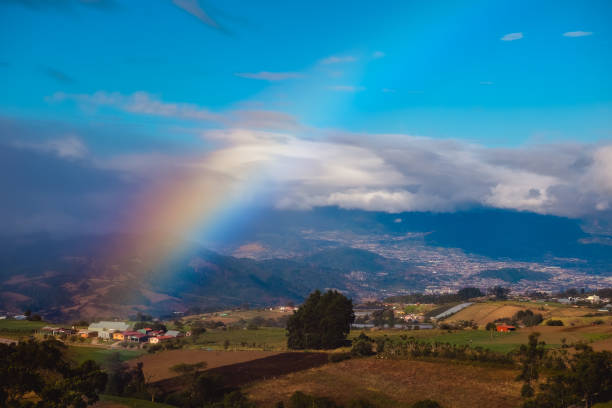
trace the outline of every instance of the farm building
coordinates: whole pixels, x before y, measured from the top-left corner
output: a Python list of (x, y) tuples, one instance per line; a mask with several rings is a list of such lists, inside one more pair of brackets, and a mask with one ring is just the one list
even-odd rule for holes
[(61, 334), (70, 335), (75, 334), (75, 331), (71, 329), (56, 327), (43, 327), (41, 330), (43, 333), (53, 335), (63, 335)]
[(97, 337), (98, 334), (97, 331), (90, 331), (86, 329), (82, 329), (84, 330), (79, 330), (78, 335), (81, 337), (86, 338), (90, 338)]
[(131, 326), (127, 323), (123, 322), (101, 321), (95, 323), (91, 323), (88, 328), (88, 331), (94, 331), (98, 332), (98, 337), (105, 339), (112, 339), (115, 332), (120, 332), (129, 330)]
[(586, 298), (586, 300), (593, 304), (600, 303), (600, 297), (597, 295), (591, 295)]
[(163, 335), (161, 336), (153, 337), (149, 339), (149, 342), (153, 344), (156, 344), (173, 339), (175, 337), (171, 336)]
[(502, 324), (496, 326), (496, 331), (499, 332), (508, 332), (516, 330), (516, 327), (514, 326)]
[(180, 332), (175, 330), (168, 330), (165, 334), (166, 336), (177, 337), (181, 337), (184, 335)]
[(122, 333), (123, 337), (125, 341), (138, 343), (142, 342), (146, 342), (148, 340), (148, 336), (146, 334), (136, 331), (127, 331)]

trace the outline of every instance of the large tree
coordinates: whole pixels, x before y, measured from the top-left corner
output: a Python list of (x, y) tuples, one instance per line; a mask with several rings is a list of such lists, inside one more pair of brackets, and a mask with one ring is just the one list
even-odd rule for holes
[(288, 347), (292, 349), (330, 349), (339, 347), (343, 345), (350, 330), (351, 325), (355, 320), (352, 301), (337, 291), (328, 291), (323, 294), (316, 289), (289, 319), (287, 325)]

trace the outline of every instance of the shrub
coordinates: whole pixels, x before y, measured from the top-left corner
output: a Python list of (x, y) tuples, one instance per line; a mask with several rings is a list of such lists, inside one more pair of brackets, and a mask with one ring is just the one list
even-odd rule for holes
[(564, 326), (563, 322), (560, 320), (551, 320), (553, 319), (546, 321), (546, 325), (549, 326)]
[(543, 320), (543, 316), (540, 314), (535, 314), (529, 309), (522, 311), (524, 310), (519, 311), (512, 317), (512, 321), (521, 323), (525, 326), (529, 327), (539, 325)]
[(413, 337), (396, 339), (394, 338), (385, 337), (377, 339), (377, 357), (387, 359), (430, 358), (439, 358), (468, 361), (489, 362), (503, 364), (508, 364), (512, 363), (512, 358), (510, 355), (499, 353), (480, 347), (473, 348), (467, 345), (460, 345), (447, 343), (437, 342), (432, 343), (424, 341), (420, 341)]
[(254, 403), (248, 400), (246, 396), (239, 391), (234, 391), (224, 395), (221, 407), (224, 408), (254, 408), (256, 407)]
[(356, 356), (368, 356), (374, 354), (372, 346), (373, 340), (362, 332), (353, 342), (351, 351), (351, 355)]

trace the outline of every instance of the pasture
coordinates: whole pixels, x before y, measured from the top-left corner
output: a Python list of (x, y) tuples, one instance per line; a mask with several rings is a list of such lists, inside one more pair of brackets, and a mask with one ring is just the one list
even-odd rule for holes
[(294, 313), (291, 311), (282, 312), (278, 310), (270, 310), (264, 309), (262, 310), (229, 310), (192, 316), (182, 319), (184, 323), (188, 324), (195, 321), (220, 321), (227, 325), (243, 320), (247, 321), (257, 317), (268, 319), (277, 319), (288, 316), (290, 316)]
[(205, 346), (214, 349), (254, 349), (274, 351), (286, 350), (286, 337), (284, 328), (270, 328), (264, 327), (255, 330), (235, 329), (224, 330), (218, 329), (211, 329), (202, 334), (197, 337), (197, 344)]
[[(562, 320), (566, 326), (575, 325), (584, 325), (589, 324), (602, 317), (594, 316), (586, 316), (596, 314), (596, 309), (580, 306), (563, 305), (552, 302), (547, 303), (535, 302), (497, 301), (495, 302), (484, 302), (476, 303), (443, 320), (449, 323), (457, 322), (462, 320), (467, 321), (473, 320), (478, 326), (484, 328), (486, 324), (500, 318), (509, 318), (519, 311), (529, 309), (536, 313), (542, 314), (545, 320), (550, 319)], [(609, 318), (604, 316), (605, 319)]]
[(145, 375), (153, 382), (162, 380), (177, 376), (177, 374), (170, 368), (180, 363), (191, 364), (202, 362), (206, 363), (206, 369), (213, 369), (218, 367), (237, 364), (259, 359), (270, 357), (278, 353), (273, 352), (253, 350), (249, 351), (212, 351), (188, 349), (182, 349), (178, 350), (172, 350), (151, 354), (143, 355), (136, 359), (130, 360), (129, 364), (133, 366), (138, 362), (142, 362)]
[[(561, 347), (564, 338), (567, 344), (582, 342), (588, 343), (597, 350), (612, 350), (612, 325), (608, 324), (601, 325), (567, 326), (547, 326), (543, 325), (519, 329), (514, 332), (505, 333), (489, 332), (480, 329), (448, 330), (433, 329), (429, 330), (378, 330), (364, 331), (367, 335), (375, 339), (382, 336), (397, 337), (403, 335), (416, 338), (423, 341), (434, 342), (440, 342), (486, 348), (498, 352), (505, 353), (519, 348), (521, 344), (526, 344), (530, 334), (534, 332), (540, 333), (540, 340), (545, 341), (549, 347), (554, 348)], [(362, 331), (352, 331), (349, 338), (356, 338)]]
[(357, 398), (365, 398), (379, 406), (408, 407), (418, 400), (429, 398), (439, 401), (444, 407), (457, 408), (470, 408), (475, 406), (514, 407), (520, 403), (520, 383), (513, 381), (517, 374), (515, 370), (460, 364), (451, 362), (432, 362), (409, 360), (382, 360), (374, 358), (347, 360), (346, 361), (284, 375), (277, 378), (256, 382), (244, 388), (248, 395), (261, 407), (274, 407), (278, 401), (286, 402), (296, 390), (315, 395), (330, 397), (338, 403), (345, 404)]
[(48, 322), (40, 321), (14, 320), (2, 319), (4, 320), (0, 320), (0, 337), (10, 338), (13, 339), (17, 339), (21, 337), (33, 335), (35, 331), (50, 324)]
[(141, 356), (145, 351), (138, 349), (113, 349), (105, 347), (72, 346), (69, 346), (67, 354), (70, 358), (79, 364), (87, 360), (92, 360), (100, 364), (104, 364), (112, 354), (117, 354), (120, 361), (126, 361)]

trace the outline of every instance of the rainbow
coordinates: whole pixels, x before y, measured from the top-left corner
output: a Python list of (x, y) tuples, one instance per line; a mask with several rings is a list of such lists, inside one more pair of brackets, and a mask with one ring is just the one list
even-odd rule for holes
[(231, 177), (224, 173), (211, 171), (209, 163), (219, 161), (218, 151), (207, 155), (189, 165), (184, 169), (149, 187), (128, 205), (121, 227), (126, 231), (138, 232), (126, 234), (111, 243), (112, 263), (119, 264), (129, 260), (138, 264), (138, 270), (145, 272), (153, 270), (168, 261), (176, 253), (188, 246), (198, 244), (222, 228), (229, 228), (233, 226), (232, 219), (239, 215), (243, 217), (257, 190), (257, 175), (263, 163), (250, 166), (248, 174)]

